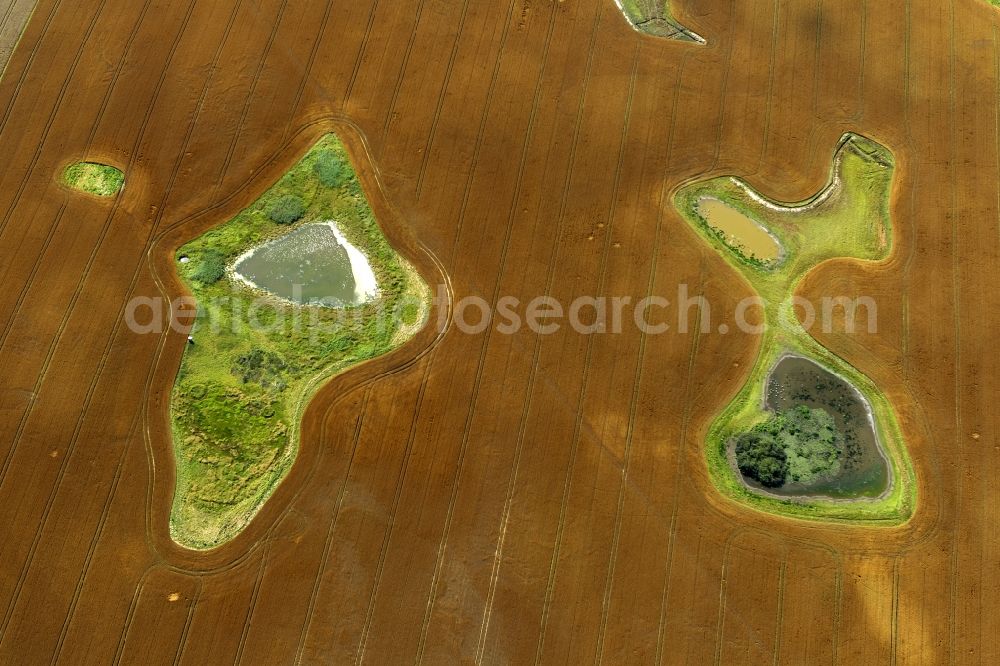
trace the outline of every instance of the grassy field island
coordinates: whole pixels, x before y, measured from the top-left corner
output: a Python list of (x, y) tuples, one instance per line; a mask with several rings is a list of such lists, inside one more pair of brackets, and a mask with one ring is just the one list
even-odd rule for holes
[(63, 172), (63, 182), (70, 187), (96, 196), (111, 197), (118, 195), (124, 185), (124, 173), (117, 168), (96, 163), (80, 162), (70, 166)]
[[(325, 380), (357, 364), (393, 350), (418, 331), (427, 315), (430, 291), (414, 269), (397, 254), (380, 231), (342, 142), (328, 134), (262, 197), (231, 220), (184, 245), (176, 252), (177, 270), (198, 303), (198, 316), (172, 393), (171, 413), (178, 478), (171, 515), (171, 537), (190, 548), (211, 548), (231, 538), (245, 526), (289, 471), (298, 449), (298, 427), (306, 403)], [(265, 257), (284, 242), (289, 247), (284, 260), (298, 262), (297, 278), (337, 272), (339, 282), (352, 279), (350, 268), (361, 262), (375, 281), (357, 301), (296, 300), (272, 293), (245, 279), (238, 270), (258, 251)], [(324, 262), (349, 257), (353, 263), (326, 268)]]

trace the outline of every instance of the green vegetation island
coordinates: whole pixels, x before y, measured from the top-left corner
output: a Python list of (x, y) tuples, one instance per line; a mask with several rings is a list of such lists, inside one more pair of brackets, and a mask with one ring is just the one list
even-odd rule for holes
[(114, 197), (120, 192), (124, 185), (124, 173), (115, 167), (91, 162), (80, 162), (69, 166), (64, 170), (62, 178), (64, 183), (71, 188), (100, 197)]
[(837, 427), (832, 416), (823, 409), (799, 405), (794, 408), (777, 413), (735, 437), (735, 452), (739, 471), (766, 487), (780, 487), (789, 479), (796, 482), (809, 483), (819, 478), (835, 476), (840, 469), (844, 448), (844, 435)]
[[(396, 349), (423, 326), (429, 308), (430, 290), (418, 274), (390, 245), (378, 225), (342, 142), (333, 134), (324, 136), (279, 182), (237, 216), (177, 249), (175, 258), (180, 277), (198, 303), (198, 314), (172, 392), (171, 415), (177, 473), (170, 525), (172, 539), (192, 549), (213, 548), (239, 534), (288, 473), (299, 446), (299, 425), (305, 406), (325, 380), (353, 366)], [(298, 302), (259, 287), (240, 274), (241, 263), (265, 247), (281, 253), (280, 244), (298, 234), (300, 244), (286, 248), (286, 260), (315, 275), (327, 269), (314, 262), (348, 257), (345, 246), (369, 265), (379, 288), (357, 303)], [(352, 279), (349, 262), (343, 281)], [(314, 245), (301, 246), (303, 236)]]
[[(758, 509), (795, 518), (897, 525), (911, 517), (916, 502), (916, 480), (897, 419), (888, 400), (867, 376), (824, 347), (803, 326), (795, 312), (796, 286), (813, 267), (830, 258), (849, 257), (873, 262), (886, 259), (891, 249), (892, 225), (888, 205), (895, 165), (891, 153), (879, 144), (854, 133), (844, 135), (835, 153), (829, 184), (807, 201), (782, 205), (759, 194), (743, 181), (729, 176), (688, 184), (674, 196), (680, 215), (742, 275), (762, 300), (764, 320), (758, 359), (740, 391), (710, 426), (705, 449), (711, 479), (722, 494)], [(722, 202), (745, 219), (744, 228), (757, 234), (757, 239), (739, 237), (741, 221), (727, 220), (725, 232), (707, 215), (704, 201)], [(799, 378), (767, 390), (773, 375), (788, 361)], [(775, 244), (767, 259), (748, 251), (752, 241), (759, 243), (762, 228)], [(873, 314), (864, 307), (855, 326)], [(853, 480), (846, 484), (835, 483), (849, 474)], [(831, 299), (829, 315), (838, 304)], [(867, 446), (858, 443), (867, 433)]]

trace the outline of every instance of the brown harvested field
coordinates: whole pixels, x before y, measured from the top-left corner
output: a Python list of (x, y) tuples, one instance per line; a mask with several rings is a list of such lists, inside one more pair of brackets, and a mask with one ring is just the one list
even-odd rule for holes
[[(0, 84), (0, 484), (0, 663), (550, 663), (999, 663), (1000, 416), (997, 353), (1000, 187), (1000, 14), (983, 1), (688, 0), (674, 3), (678, 19), (709, 42), (705, 47), (639, 35), (610, 0), (315, 0), (41, 0)], [(289, 477), (244, 533), (214, 552), (185, 552), (168, 538), (173, 473), (167, 409), (185, 336), (135, 335), (123, 322), (130, 297), (181, 294), (171, 250), (244, 208), (332, 128), (363, 162), (360, 175), (389, 238), (434, 284), (447, 278), (455, 296), (552, 296), (676, 294), (680, 282), (709, 297), (716, 313), (730, 313), (750, 289), (683, 221), (670, 203), (678, 186), (691, 180), (733, 173), (776, 200), (801, 201), (825, 185), (834, 146), (845, 131), (858, 131), (892, 149), (899, 168), (893, 196), (894, 253), (884, 265), (829, 261), (805, 279), (802, 295), (869, 293), (879, 302), (879, 334), (818, 334), (821, 342), (874, 379), (896, 408), (920, 482), (917, 514), (901, 528), (875, 528), (800, 522), (754, 512), (723, 498), (712, 486), (701, 449), (709, 423), (739, 388), (756, 354), (756, 338), (742, 334), (580, 335), (565, 327), (552, 336), (426, 330), (400, 350), (332, 380), (311, 403), (304, 418), (302, 451)], [(76, 195), (56, 182), (64, 165), (84, 158), (120, 167), (128, 178), (122, 196), (109, 202)]]

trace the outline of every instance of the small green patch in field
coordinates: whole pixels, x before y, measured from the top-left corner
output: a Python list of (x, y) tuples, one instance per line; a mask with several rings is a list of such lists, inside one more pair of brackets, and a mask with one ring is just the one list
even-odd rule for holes
[(70, 166), (63, 172), (63, 180), (70, 187), (96, 196), (111, 197), (117, 195), (124, 185), (124, 173), (115, 167), (95, 163), (81, 162)]

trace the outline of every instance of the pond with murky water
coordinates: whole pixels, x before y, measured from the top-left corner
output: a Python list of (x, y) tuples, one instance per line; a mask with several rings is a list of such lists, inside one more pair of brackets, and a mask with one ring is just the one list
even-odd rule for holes
[(378, 296), (377, 281), (365, 255), (347, 241), (332, 222), (305, 224), (274, 240), (251, 250), (239, 258), (232, 267), (235, 277), (254, 288), (263, 290), (290, 302), (335, 307), (358, 305), (369, 301)]
[[(787, 482), (778, 488), (765, 488), (766, 492), (784, 496), (825, 496), (837, 499), (877, 498), (888, 489), (891, 478), (886, 458), (881, 448), (868, 401), (852, 384), (813, 361), (800, 356), (786, 355), (779, 360), (769, 374), (766, 387), (765, 402), (768, 411), (784, 411), (802, 405), (827, 411), (844, 437), (844, 448), (840, 471), (835, 477), (816, 481), (810, 484)], [(763, 489), (761, 485), (744, 476), (745, 481), (754, 488)]]
[(708, 225), (721, 232), (725, 237), (726, 243), (746, 256), (769, 262), (777, 261), (781, 256), (781, 247), (776, 238), (755, 221), (721, 200), (710, 197), (704, 197), (697, 202), (697, 213)]

